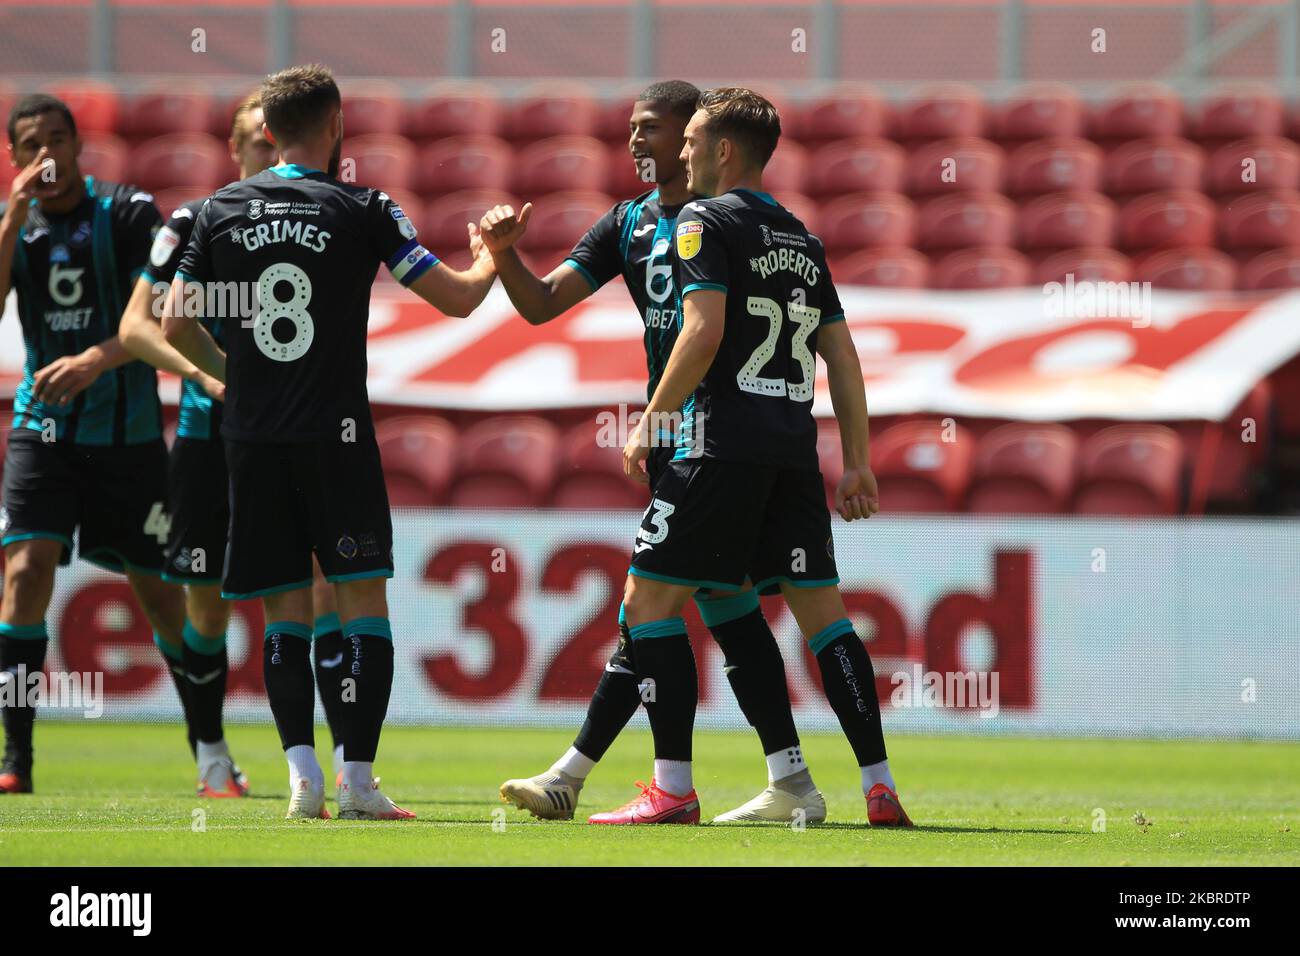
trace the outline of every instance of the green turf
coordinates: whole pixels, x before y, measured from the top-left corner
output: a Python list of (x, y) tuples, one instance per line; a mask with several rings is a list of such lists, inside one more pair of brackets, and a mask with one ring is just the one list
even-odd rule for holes
[[(917, 830), (868, 830), (856, 769), (846, 743), (837, 736), (806, 736), (805, 751), (830, 808), (828, 824), (799, 831), (781, 825), (612, 828), (538, 821), (497, 801), (500, 780), (539, 772), (571, 742), (568, 731), (394, 727), (386, 730), (379, 768), (386, 792), (420, 816), (415, 822), (284, 821), (288, 776), (270, 727), (234, 726), (229, 732), (234, 753), (252, 779), (254, 795), (245, 800), (200, 801), (189, 794), (193, 771), (177, 728), (169, 726), (40, 722), (38, 729), (37, 794), (0, 797), (0, 860), (6, 865), (59, 864), (538, 864), (1139, 865), (1300, 864), (1300, 744), (892, 737), (891, 763)], [(696, 742), (696, 780), (705, 819), (742, 802), (762, 787), (766, 773), (749, 733), (701, 733)], [(634, 793), (633, 780), (649, 778), (649, 735), (629, 730), (595, 771), (583, 793), (578, 816), (621, 804)], [(1094, 809), (1106, 812), (1105, 832), (1093, 832)], [(206, 831), (195, 832), (195, 811), (205, 813)]]

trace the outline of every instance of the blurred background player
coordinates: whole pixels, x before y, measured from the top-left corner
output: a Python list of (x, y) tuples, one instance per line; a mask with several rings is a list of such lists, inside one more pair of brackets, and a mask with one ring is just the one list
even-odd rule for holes
[[(0, 672), (10, 681), (42, 670), (49, 640), (45, 620), (57, 566), (70, 563), (75, 531), (79, 556), (99, 566), (125, 575), (152, 628), (182, 701), (192, 747), (197, 728), (182, 663), (184, 604), (181, 589), (161, 579), (166, 536), (166, 455), (155, 371), (126, 352), (116, 337), (127, 294), (145, 267), (161, 219), (149, 193), (82, 175), (77, 162), (82, 148), (74, 117), (64, 102), (41, 93), (19, 99), (7, 121), (10, 160), (19, 168), (0, 222), (0, 301), (15, 287), (27, 356), (5, 457), (3, 510), (0, 514), (0, 544), (5, 550), (4, 592), (0, 616)], [(0, 792), (31, 792), (34, 708), (16, 705), (2, 709), (7, 749), (0, 770)]]
[[(580, 240), (568, 259), (542, 279), (532, 273), (514, 248), (525, 232), (532, 207), (498, 206), (488, 212), (480, 224), (484, 242), (493, 256), (500, 279), (519, 315), (532, 324), (544, 324), (588, 297), (621, 274), (643, 322), (648, 375), (647, 398), (653, 395), (680, 326), (671, 268), (671, 242), (676, 216), (690, 198), (681, 151), (685, 126), (695, 112), (700, 90), (684, 81), (664, 81), (644, 89), (631, 108), (629, 150), (641, 178), (657, 188), (614, 205)], [(812, 824), (825, 820), (826, 808), (806, 765), (791, 712), (784, 661), (753, 590), (738, 594), (700, 592), (695, 597), (702, 617), (725, 655), (724, 671), (745, 716), (758, 733), (767, 763), (769, 786), (748, 803), (716, 818), (716, 822), (747, 820), (790, 821), (798, 811)], [(585, 779), (642, 703), (631, 657), (634, 647), (624, 622), (619, 620), (619, 642), (593, 694), (586, 719), (572, 746), (545, 772), (529, 778), (505, 780), (500, 789), (502, 798), (545, 819), (572, 819)], [(674, 454), (670, 435), (651, 451), (648, 464), (653, 481)], [(656, 776), (669, 777), (673, 768), (656, 759)]]
[(686, 130), (683, 154), (690, 192), (709, 198), (686, 203), (675, 225), (675, 266), (682, 327), (657, 389), (624, 453), (627, 474), (642, 481), (656, 417), (687, 407), (707, 423), (701, 458), (679, 450), (659, 478), (638, 538), (654, 536), (655, 547), (635, 549), (623, 601), (638, 681), (654, 681), (656, 700), (647, 704), (657, 756), (675, 760), (673, 780), (657, 779), (627, 806), (602, 817), (605, 823), (632, 823), (699, 807), (690, 774), (691, 740), (697, 692), (694, 659), (679, 612), (696, 588), (711, 582), (738, 589), (747, 579), (761, 593), (778, 586), (819, 664), (825, 693), (858, 759), (871, 825), (909, 825), (888, 767), (872, 664), (840, 598), (830, 522), (819, 469), (812, 407), (818, 350), (826, 361), (830, 390), (844, 449), (844, 473), (834, 497), (845, 521), (868, 517), (878, 510), (878, 489), (870, 466), (867, 410), (861, 369), (819, 240), (763, 190), (762, 173), (780, 138), (779, 116), (768, 100), (744, 88), (706, 91)]
[[(313, 620), (311, 590), (313, 550), (328, 581), (333, 582), (344, 631), (349, 692), (340, 709), (345, 761), (338, 799), (339, 816), (354, 819), (402, 819), (415, 815), (396, 806), (378, 788), (372, 771), (393, 677), (393, 647), (385, 580), (393, 575), (391, 516), (366, 390), (366, 333), (371, 287), (382, 262), (395, 278), (447, 315), (465, 316), (483, 300), (496, 276), (473, 223), (466, 223), (474, 262), (466, 272), (452, 271), (419, 243), (414, 225), (385, 192), (337, 181), (344, 128), (340, 92), (328, 69), (303, 65), (267, 77), (259, 93), (270, 141), (280, 152), (280, 164), (218, 191), (203, 204), (173, 284), (163, 324), (167, 340), (199, 368), (227, 384), (222, 426), (230, 478), (231, 523), (222, 594), (228, 598), (263, 598), (266, 616), (264, 675), (270, 704), (290, 768), (291, 801), (287, 817), (325, 818), (323, 774), (313, 751), (313, 677), (309, 654)], [(255, 319), (225, 322), (228, 359), (201, 321), (205, 283), (233, 282), (256, 288), (260, 309)]]
[[(168, 511), (170, 527), (163, 578), (186, 586), (187, 618), (184, 629), (184, 665), (194, 703), (200, 796), (240, 796), (248, 794), (247, 780), (229, 755), (221, 723), (228, 671), (226, 639), (231, 607), (219, 591), (229, 523), (228, 478), (220, 427), (224, 386), (194, 366), (166, 342), (160, 325), (161, 307), (204, 200), (196, 199), (176, 208), (153, 242), (149, 266), (136, 284), (118, 335), (129, 352), (157, 368), (175, 373), (183, 379), (177, 433), (170, 453)], [(316, 568), (313, 591), (315, 611), (314, 642), (319, 691), (334, 742), (335, 780), (341, 776), (342, 745), (338, 719), (343, 641), (331, 589)], [(228, 147), (244, 179), (275, 164), (277, 153), (263, 133), (263, 115), (256, 92), (245, 98), (234, 111)], [(219, 318), (208, 327), (219, 345), (225, 340)]]

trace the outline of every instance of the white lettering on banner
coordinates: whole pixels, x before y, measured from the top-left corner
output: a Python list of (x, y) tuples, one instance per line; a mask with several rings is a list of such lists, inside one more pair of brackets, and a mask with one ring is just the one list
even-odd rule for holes
[[(1041, 420), (1095, 417), (1148, 421), (1191, 418), (1223, 420), (1255, 383), (1300, 352), (1300, 292), (1281, 294), (1263, 302), (1154, 289), (1143, 322), (1116, 316), (1079, 317), (1077, 307), (1057, 316), (1041, 289), (965, 293), (902, 291), (845, 287), (839, 290), (864, 369), (873, 415), (921, 412)], [(430, 322), (428, 305), (396, 290), (377, 292), (372, 303), (368, 345), (369, 391), (373, 401), (450, 408), (518, 410), (644, 402), (645, 392), (644, 324), (629, 312), (626, 291), (614, 282), (564, 315), (538, 328), (522, 323), (499, 286), (471, 316)], [(0, 322), (0, 385), (13, 391), (21, 379), (24, 352), (19, 322)], [(831, 415), (823, 365), (816, 381), (814, 415)]]
[[(886, 511), (869, 523), (835, 524), (835, 551), (849, 615), (858, 634), (869, 641), (886, 730), (922, 733), (1245, 737), (1300, 740), (1293, 695), (1262, 678), (1249, 704), (1241, 700), (1243, 676), (1299, 673), (1300, 519), (1218, 520), (1211, 519), (1109, 520), (890, 516)], [(398, 641), (389, 722), (577, 727), (615, 642), (617, 612), (641, 513), (418, 511), (394, 512), (396, 575), (389, 587), (390, 616)], [(120, 579), (80, 561), (58, 576), (49, 613), (51, 670), (104, 669), (104, 718), (161, 719), (174, 712), (174, 693), (150, 644), (150, 629)], [(257, 602), (238, 602), (229, 633), (229, 721), (270, 720), (260, 681), (263, 619)], [(801, 730), (839, 733), (815, 680), (817, 668), (784, 604), (775, 598), (764, 607), (786, 661), (795, 718)], [(724, 677), (720, 653), (688, 607), (702, 683), (697, 725), (748, 732)], [(1112, 556), (1105, 575), (1088, 572), (1086, 555), (1102, 540)]]

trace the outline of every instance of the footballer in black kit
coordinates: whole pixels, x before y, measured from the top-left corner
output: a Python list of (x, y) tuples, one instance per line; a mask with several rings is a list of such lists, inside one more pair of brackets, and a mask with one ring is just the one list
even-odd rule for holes
[[(6, 558), (3, 607), (0, 611), (0, 668), (12, 674), (41, 670), (49, 640), (45, 619), (57, 565), (69, 563), (75, 542), (80, 556), (107, 569), (125, 574), (152, 627), (185, 708), (192, 746), (195, 738), (188, 697), (179, 663), (183, 621), (182, 595), (160, 578), (166, 530), (166, 452), (154, 370), (125, 352), (116, 336), (128, 296), (146, 262), (161, 219), (150, 194), (132, 186), (105, 182), (79, 173), (81, 142), (68, 105), (45, 93), (22, 97), (11, 109), (7, 125), (12, 161), (19, 169), (0, 214), (0, 300), (15, 288), (26, 353), (23, 379), (15, 395), (13, 425), (7, 443), (0, 535)], [(0, 792), (31, 791), (33, 707), (3, 707), (7, 749), (0, 771)]]
[[(696, 422), (697, 459), (680, 449), (657, 482), (636, 542), (624, 599), (624, 613), (635, 643), (637, 679), (654, 684), (660, 697), (688, 697), (693, 667), (680, 609), (697, 587), (735, 590), (747, 582), (760, 591), (780, 590), (819, 665), (824, 690), (857, 757), (871, 824), (910, 826), (888, 766), (871, 660), (853, 627), (839, 592), (830, 521), (818, 463), (813, 405), (818, 353), (823, 357), (843, 447), (844, 473), (836, 489), (837, 510), (846, 521), (868, 517), (878, 510), (878, 489), (870, 467), (868, 418), (861, 367), (819, 240), (762, 188), (762, 173), (781, 136), (779, 116), (770, 102), (748, 89), (726, 88), (705, 92), (684, 136), (689, 189), (699, 197), (680, 210), (674, 230), (674, 276), (682, 327), (644, 419), (624, 450), (624, 469), (634, 477), (647, 459), (656, 417), (682, 409)], [(650, 711), (657, 753), (661, 743), (688, 757), (693, 708)], [(673, 798), (651, 787), (631, 817), (670, 806)]]
[[(313, 751), (314, 680), (309, 657), (312, 623), (312, 553), (336, 593), (354, 692), (341, 707), (344, 757), (338, 796), (340, 817), (365, 819), (410, 819), (375, 786), (372, 770), (391, 688), (394, 645), (383, 580), (393, 575), (391, 516), (366, 390), (366, 341), (371, 289), (381, 263), (404, 285), (447, 314), (465, 315), (482, 301), (496, 276), (474, 225), (466, 224), (475, 263), (463, 273), (451, 270), (423, 246), (405, 213), (382, 189), (339, 182), (344, 110), (336, 82), (323, 66), (286, 69), (265, 79), (259, 94), (268, 138), (280, 150), (280, 164), (215, 192), (200, 210), (170, 293), (163, 325), (167, 340), (198, 368), (226, 383), (221, 435), (225, 438), (231, 515), (222, 589), (224, 598), (262, 597), (266, 610), (264, 674), (271, 707), (290, 768), (290, 818), (325, 818), (323, 773)], [(224, 351), (203, 322), (222, 317)]]
[(708, 588), (739, 588), (748, 577), (761, 593), (776, 593), (782, 581), (802, 587), (833, 585), (839, 582), (817, 453), (817, 429), (812, 414), (818, 328), (845, 320), (820, 241), (768, 193), (737, 189), (721, 197), (687, 203), (675, 226), (675, 279), (679, 297), (700, 289), (728, 292), (732, 283), (744, 291), (726, 299), (726, 330), (712, 365), (685, 405), (688, 420), (698, 421), (700, 455), (680, 448), (653, 489), (654, 498), (639, 533), (632, 561), (631, 574)]

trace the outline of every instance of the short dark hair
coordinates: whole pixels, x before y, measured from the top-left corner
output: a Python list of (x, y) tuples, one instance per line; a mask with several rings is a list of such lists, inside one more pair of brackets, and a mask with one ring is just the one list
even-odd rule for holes
[(637, 97), (637, 101), (652, 103), (666, 107), (668, 111), (688, 121), (697, 109), (701, 91), (691, 83), (680, 80), (668, 80), (654, 83), (643, 90)]
[(744, 153), (761, 168), (769, 161), (779, 141), (781, 130), (779, 114), (771, 102), (754, 91), (742, 88), (718, 88), (706, 91), (700, 96), (699, 107), (709, 116), (706, 128), (711, 138), (723, 137), (736, 142)]
[(323, 127), (332, 111), (341, 107), (341, 96), (337, 85), (329, 69), (321, 65), (314, 64), (288, 68), (265, 78), (259, 92), (265, 122), (280, 146), (301, 142)]
[(49, 112), (58, 112), (64, 117), (73, 135), (77, 134), (76, 124), (72, 112), (64, 102), (49, 94), (42, 93), (24, 95), (12, 106), (8, 119), (7, 130), (10, 143), (15, 143), (17, 122), (22, 119), (36, 117)]
[(236, 148), (242, 147), (247, 137), (246, 131), (242, 128), (245, 118), (253, 111), (261, 107), (260, 91), (254, 91), (241, 100), (232, 116), (230, 139), (235, 140)]

